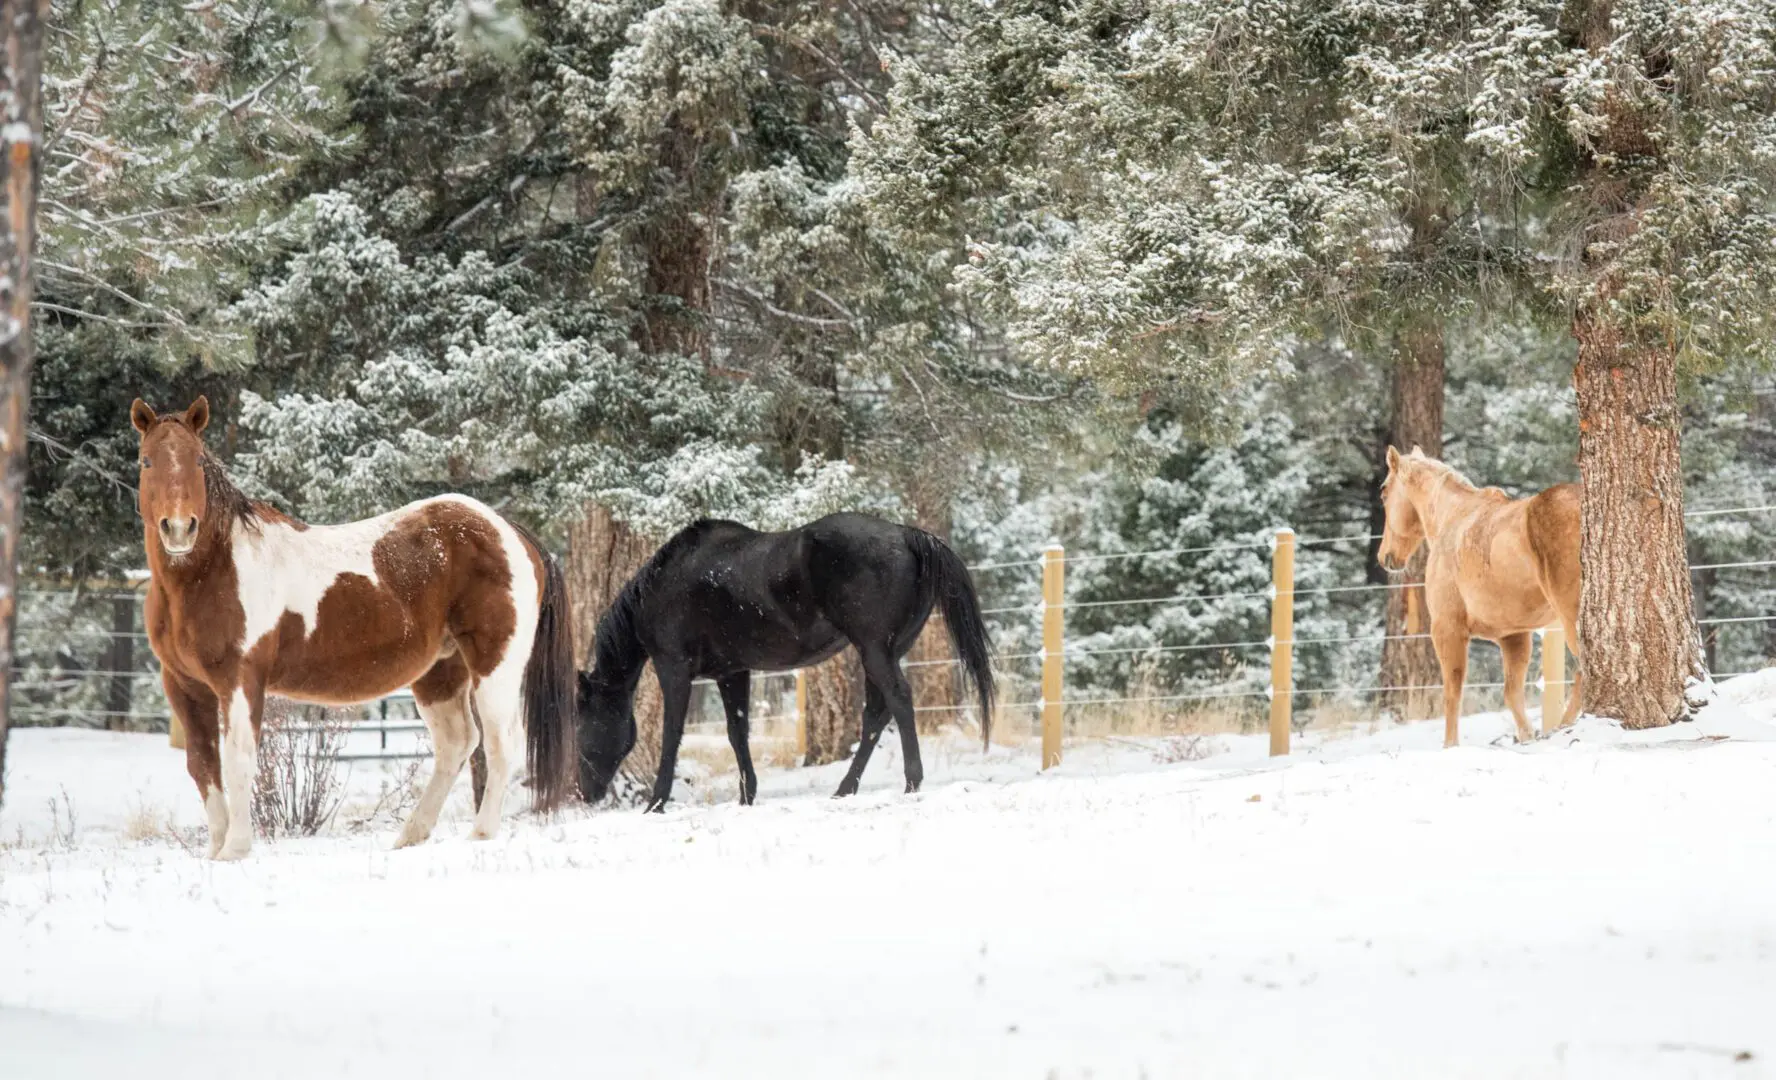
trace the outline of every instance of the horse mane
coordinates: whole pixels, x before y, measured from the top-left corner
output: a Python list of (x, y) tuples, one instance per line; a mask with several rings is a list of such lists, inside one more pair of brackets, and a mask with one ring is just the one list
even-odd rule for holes
[(1475, 484), (1463, 473), (1447, 462), (1424, 454), (1421, 449), (1415, 447), (1407, 457), (1416, 465), (1425, 468), (1439, 478), (1452, 481), (1464, 491), (1491, 496), (1495, 494), (1509, 498), (1502, 490), (1495, 487), (1481, 488)]
[(276, 512), (264, 504), (252, 501), (233, 482), (220, 462), (205, 451), (200, 460), (205, 482), (206, 500), (208, 507), (206, 525), (218, 529), (223, 538), (231, 535), (234, 524), (238, 522), (255, 532), (259, 530), (264, 519)]
[(593, 670), (601, 681), (620, 682), (633, 670), (639, 669), (642, 658), (639, 638), (636, 628), (638, 610), (654, 566), (651, 559), (623, 587), (599, 620), (595, 636)]

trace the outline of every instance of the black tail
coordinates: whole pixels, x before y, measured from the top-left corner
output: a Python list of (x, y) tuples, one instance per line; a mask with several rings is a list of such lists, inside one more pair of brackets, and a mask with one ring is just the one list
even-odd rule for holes
[(544, 581), (534, 639), (523, 681), (528, 770), (536, 808), (546, 812), (555, 810), (576, 790), (578, 781), (577, 710), (577, 680), (572, 645), (571, 609), (560, 565), (528, 530), (514, 526), (537, 552), (544, 566)]
[(934, 602), (939, 606), (961, 666), (978, 692), (982, 713), (983, 749), (989, 745), (995, 687), (991, 668), (990, 641), (971, 576), (959, 556), (939, 538), (921, 530), (911, 529), (909, 533), (921, 565), (921, 576), (933, 589)]

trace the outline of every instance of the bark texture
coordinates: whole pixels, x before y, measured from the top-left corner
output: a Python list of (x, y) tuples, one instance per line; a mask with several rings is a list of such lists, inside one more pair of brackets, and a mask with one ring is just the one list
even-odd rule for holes
[(861, 721), (864, 702), (864, 682), (861, 661), (854, 649), (847, 649), (831, 659), (807, 670), (807, 751), (803, 764), (811, 766), (830, 763), (848, 758), (861, 733)]
[[(1421, 688), (1386, 692), (1382, 705), (1401, 719), (1417, 719), (1441, 713), (1440, 669), (1429, 637), (1404, 639), (1404, 635), (1429, 634), (1429, 621), (1423, 592), (1428, 551), (1421, 547), (1402, 572), (1390, 575), (1391, 583), (1407, 586), (1388, 590), (1386, 608), (1386, 639), (1383, 643), (1379, 686)], [(1445, 348), (1441, 321), (1426, 319), (1405, 327), (1396, 334), (1392, 375), (1390, 443), (1405, 452), (1416, 446), (1431, 456), (1440, 458), (1443, 452)], [(1385, 475), (1385, 459), (1380, 466)]]
[[(572, 609), (575, 652), (579, 669), (590, 670), (598, 621), (621, 589), (659, 546), (617, 519), (604, 507), (592, 506), (569, 529), (564, 575)], [(650, 662), (640, 679), (635, 699), (637, 743), (619, 771), (643, 791), (651, 789), (658, 768), (662, 726), (662, 696)]]
[(1675, 359), (1669, 351), (1624, 339), (1606, 314), (1583, 308), (1573, 322), (1580, 353), (1574, 376), (1579, 411), (1582, 508), (1580, 639), (1584, 675), (1583, 706), (1586, 712), (1615, 718), (1634, 728), (1660, 726), (1688, 716), (1693, 709), (1685, 693), (1691, 681), (1701, 677), (1701, 657), (1686, 550)]
[[(0, 673), (12, 670), (15, 646), (18, 539), (23, 520), (30, 380), (32, 368), (31, 304), (34, 290), (33, 257), (35, 246), (42, 124), (41, 89), (43, 34), (49, 15), (49, 0), (0, 0), (0, 48), (4, 54), (0, 74), (0, 184), (6, 206), (0, 216)], [(5, 792), (5, 752), (10, 712), (10, 679), (0, 679), (0, 802)]]

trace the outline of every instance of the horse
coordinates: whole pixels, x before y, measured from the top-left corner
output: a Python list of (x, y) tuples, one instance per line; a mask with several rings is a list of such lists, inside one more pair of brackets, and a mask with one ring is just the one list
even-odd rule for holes
[(131, 423), (140, 434), (139, 503), (149, 572), (144, 618), (170, 708), (187, 732), (187, 766), (207, 813), (211, 859), (242, 859), (251, 848), (257, 745), (267, 693), (324, 705), (356, 705), (409, 686), (434, 743), (433, 773), (395, 843), (402, 848), (428, 839), (448, 791), (478, 741), (484, 741), (489, 773), (471, 835), (479, 840), (495, 836), (515, 751), (523, 738), (535, 807), (546, 812), (560, 805), (576, 783), (575, 682), (568, 601), (561, 571), (533, 536), (474, 499), (451, 494), (422, 500), (377, 517), (335, 526), (308, 525), (240, 492), (201, 439), (211, 415), (206, 397), (181, 412), (158, 415), (139, 398), (132, 403)]
[[(1496, 641), (1503, 656), (1505, 700), (1514, 717), (1519, 743), (1533, 739), (1524, 706), (1525, 682), (1531, 651), (1531, 633), (1558, 620), (1575, 657), (1583, 656), (1576, 631), (1580, 589), (1580, 494), (1578, 484), (1560, 484), (1527, 498), (1513, 499), (1498, 488), (1478, 488), (1450, 466), (1426, 456), (1418, 446), (1404, 456), (1391, 446), (1387, 450), (1388, 475), (1381, 490), (1386, 522), (1377, 558), (1387, 570), (1401, 570), (1422, 544), (1429, 544), (1424, 592), (1432, 642), (1442, 673), (1445, 716), (1445, 747), (1457, 746), (1459, 714), (1471, 637)], [(1561, 725), (1570, 724), (1580, 708), (1581, 676), (1576, 669)]]
[(877, 740), (892, 716), (903, 746), (906, 792), (917, 792), (923, 778), (912, 693), (900, 664), (939, 604), (961, 665), (979, 695), (984, 747), (989, 737), (994, 694), (988, 635), (968, 570), (947, 544), (928, 532), (860, 514), (842, 512), (784, 532), (761, 532), (731, 521), (702, 519), (672, 536), (626, 584), (602, 616), (596, 632), (593, 669), (580, 674), (581, 790), (588, 802), (600, 801), (636, 740), (633, 700), (644, 664), (653, 661), (664, 702), (662, 750), (649, 809), (660, 812), (669, 798), (693, 679), (714, 679), (726, 711), (728, 737), (741, 773), (740, 802), (751, 805), (758, 787), (748, 745), (750, 673), (791, 670), (820, 663), (851, 645), (859, 650), (867, 683), (859, 749), (834, 797), (854, 794)]

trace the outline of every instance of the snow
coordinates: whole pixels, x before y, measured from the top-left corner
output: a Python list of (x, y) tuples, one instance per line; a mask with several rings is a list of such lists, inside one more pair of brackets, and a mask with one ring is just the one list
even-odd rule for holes
[[(1594, 720), (1527, 748), (1507, 745), (1505, 716), (1468, 717), (1460, 749), (1440, 751), (1441, 722), (1304, 738), (1288, 760), (1268, 760), (1261, 736), (1209, 736), (1207, 759), (1172, 764), (1156, 739), (1070, 745), (1067, 766), (1037, 776), (1034, 744), (982, 754), (959, 739), (929, 747), (925, 792), (903, 796), (893, 737), (885, 739), (856, 799), (828, 800), (842, 767), (765, 772), (758, 806), (681, 804), (662, 816), (607, 810), (547, 822), (517, 816), (496, 842), (470, 845), (461, 797), (429, 846), (391, 853), (394, 828), (260, 844), (244, 864), (208, 864), (170, 840), (126, 838), (145, 804), (194, 825), (202, 812), (164, 738), (28, 729), (13, 733), (11, 795), (0, 829), (0, 1039), (7, 1077), (178, 1076), (240, 1068), (258, 1077), (518, 1075), (542, 1069), (617, 1076), (1222, 1076), (1501, 1077), (1768, 1076), (1776, 1042), (1776, 670), (1728, 682), (1696, 723), (1635, 733)], [(79, 824), (71, 843), (48, 808), (65, 791)]]

